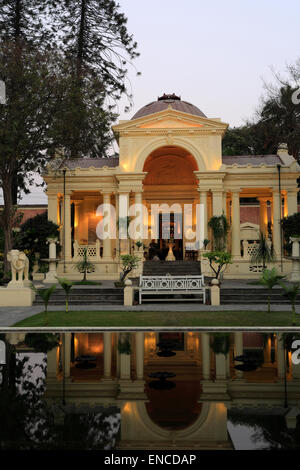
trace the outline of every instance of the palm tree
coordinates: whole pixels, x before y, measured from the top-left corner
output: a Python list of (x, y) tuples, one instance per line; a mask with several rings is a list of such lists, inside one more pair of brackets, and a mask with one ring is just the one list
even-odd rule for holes
[(76, 263), (75, 267), (79, 272), (84, 274), (83, 281), (84, 282), (88, 281), (87, 280), (87, 273), (92, 272), (95, 270), (95, 267), (93, 263), (88, 260), (87, 253), (87, 248), (84, 248), (83, 255), (83, 259), (80, 261)]
[(279, 283), (282, 287), (284, 289), (284, 293), (282, 295), (286, 297), (290, 301), (292, 308), (292, 325), (295, 326), (296, 324), (296, 315), (295, 304), (297, 297), (299, 293), (300, 283), (296, 283), (291, 285), (286, 285), (283, 283), (279, 281)]
[(73, 285), (73, 283), (69, 280), (65, 278), (58, 278), (57, 276), (57, 279), (60, 285), (64, 290), (66, 295), (66, 313), (68, 312), (68, 308), (69, 294), (71, 289)]
[(48, 324), (47, 311), (49, 301), (52, 294), (56, 288), (56, 284), (55, 284), (48, 288), (36, 288), (32, 283), (31, 288), (37, 295), (41, 297), (44, 303), (45, 313), (45, 325), (47, 325)]
[[(264, 270), (261, 277), (258, 282), (261, 285), (268, 289), (272, 289), (277, 283), (278, 285), (279, 280), (285, 277), (278, 274), (277, 273), (275, 268), (270, 269), (272, 270), (264, 269)], [(270, 313), (270, 295), (268, 295), (268, 313)]]
[(253, 254), (251, 258), (251, 263), (254, 264), (258, 264), (262, 263), (263, 265), (263, 269), (266, 269), (266, 263), (268, 263), (276, 261), (276, 260), (272, 245), (271, 247), (269, 246), (266, 238), (262, 231), (261, 233), (260, 231), (260, 237), (258, 246), (256, 250)]

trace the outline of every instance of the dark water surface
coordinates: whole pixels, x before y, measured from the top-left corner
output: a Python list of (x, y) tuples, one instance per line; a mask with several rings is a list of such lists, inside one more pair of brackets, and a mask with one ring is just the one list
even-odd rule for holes
[(75, 449), (300, 449), (300, 365), (295, 363), (293, 344), (297, 335), (250, 333), (211, 334), (190, 331), (169, 333), (109, 333), (21, 334), (9, 333), (1, 335), (5, 350), (5, 364), (0, 366), (0, 449)]

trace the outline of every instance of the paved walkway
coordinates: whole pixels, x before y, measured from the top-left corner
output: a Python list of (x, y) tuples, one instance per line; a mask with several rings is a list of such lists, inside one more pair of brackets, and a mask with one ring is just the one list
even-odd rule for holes
[[(267, 305), (222, 305), (218, 307), (196, 303), (184, 303), (182, 304), (174, 302), (175, 303), (160, 303), (144, 304), (131, 307), (127, 307), (120, 305), (92, 305), (84, 306), (70, 305), (69, 310), (104, 311), (159, 311), (163, 312), (168, 311), (178, 312), (197, 311), (239, 311), (243, 310), (248, 311), (267, 311)], [(0, 307), (0, 326), (10, 326), (24, 319), (43, 311), (43, 306), (35, 306), (31, 307)], [(290, 305), (272, 305), (270, 310), (277, 311), (291, 311)], [(48, 306), (48, 311), (63, 310), (64, 306)], [(296, 312), (300, 315), (300, 305), (296, 305)]]

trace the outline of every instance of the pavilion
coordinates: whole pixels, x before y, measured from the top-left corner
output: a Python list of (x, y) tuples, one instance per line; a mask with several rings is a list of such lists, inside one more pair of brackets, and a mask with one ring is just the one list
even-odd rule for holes
[[(158, 225), (158, 233), (154, 236), (150, 229), (143, 232), (142, 241), (144, 245), (142, 250), (135, 244), (136, 240), (120, 240), (120, 231), (117, 224), (115, 237), (108, 237), (100, 240), (97, 235), (97, 226), (104, 216), (111, 217), (114, 210), (118, 216), (121, 206), (128, 209), (133, 203), (147, 207), (147, 215), (136, 214), (145, 225), (145, 216), (150, 220), (153, 204), (167, 204), (174, 207), (171, 218), (169, 239), (174, 238), (174, 253), (177, 260), (192, 259), (202, 264), (202, 272), (210, 273), (202, 258), (203, 246), (194, 244), (191, 248), (193, 241), (181, 227), (176, 212), (186, 204), (193, 208), (189, 230), (196, 234), (197, 204), (203, 207), (202, 239), (212, 239), (207, 223), (212, 216), (226, 215), (230, 225), (230, 233), (227, 250), (232, 253), (233, 263), (227, 267), (224, 277), (228, 278), (255, 277), (259, 268), (251, 266), (251, 255), (256, 248), (260, 231), (270, 238), (278, 261), (274, 264), (285, 273), (290, 272), (290, 261), (282, 259), (281, 218), (298, 212), (297, 199), (298, 192), (297, 179), (300, 175), (300, 167), (292, 156), (288, 154), (287, 145), (281, 145), (276, 155), (258, 155), (222, 156), (222, 139), (228, 126), (218, 118), (209, 118), (197, 107), (172, 94), (162, 96), (142, 108), (129, 120), (122, 120), (113, 129), (118, 137), (119, 157), (100, 158), (96, 159), (84, 158), (67, 160), (56, 168), (49, 167), (44, 177), (47, 184), (48, 206), (48, 218), (59, 225), (63, 250), (58, 272), (64, 272), (74, 279), (80, 275), (73, 269), (75, 263), (82, 258), (84, 247), (95, 266), (94, 279), (119, 279), (121, 253), (134, 253), (140, 256), (141, 266), (133, 275), (141, 274), (143, 261), (148, 258), (150, 244), (154, 241), (163, 251), (169, 242), (163, 237), (164, 214), (165, 208), (161, 207)], [(250, 219), (241, 223), (241, 201), (259, 201), (259, 223), (253, 223)], [(105, 208), (101, 215), (97, 209), (102, 203)], [(173, 236), (180, 233), (181, 237)]]

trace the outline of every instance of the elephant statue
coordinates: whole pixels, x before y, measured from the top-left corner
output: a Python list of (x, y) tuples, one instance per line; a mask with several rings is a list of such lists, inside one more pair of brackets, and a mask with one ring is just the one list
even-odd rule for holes
[(7, 255), (7, 260), (11, 263), (12, 280), (11, 282), (13, 283), (17, 281), (16, 277), (18, 273), (18, 282), (22, 282), (24, 276), (24, 281), (28, 281), (29, 266), (29, 262), (28, 258), (25, 253), (18, 250), (10, 250)]

